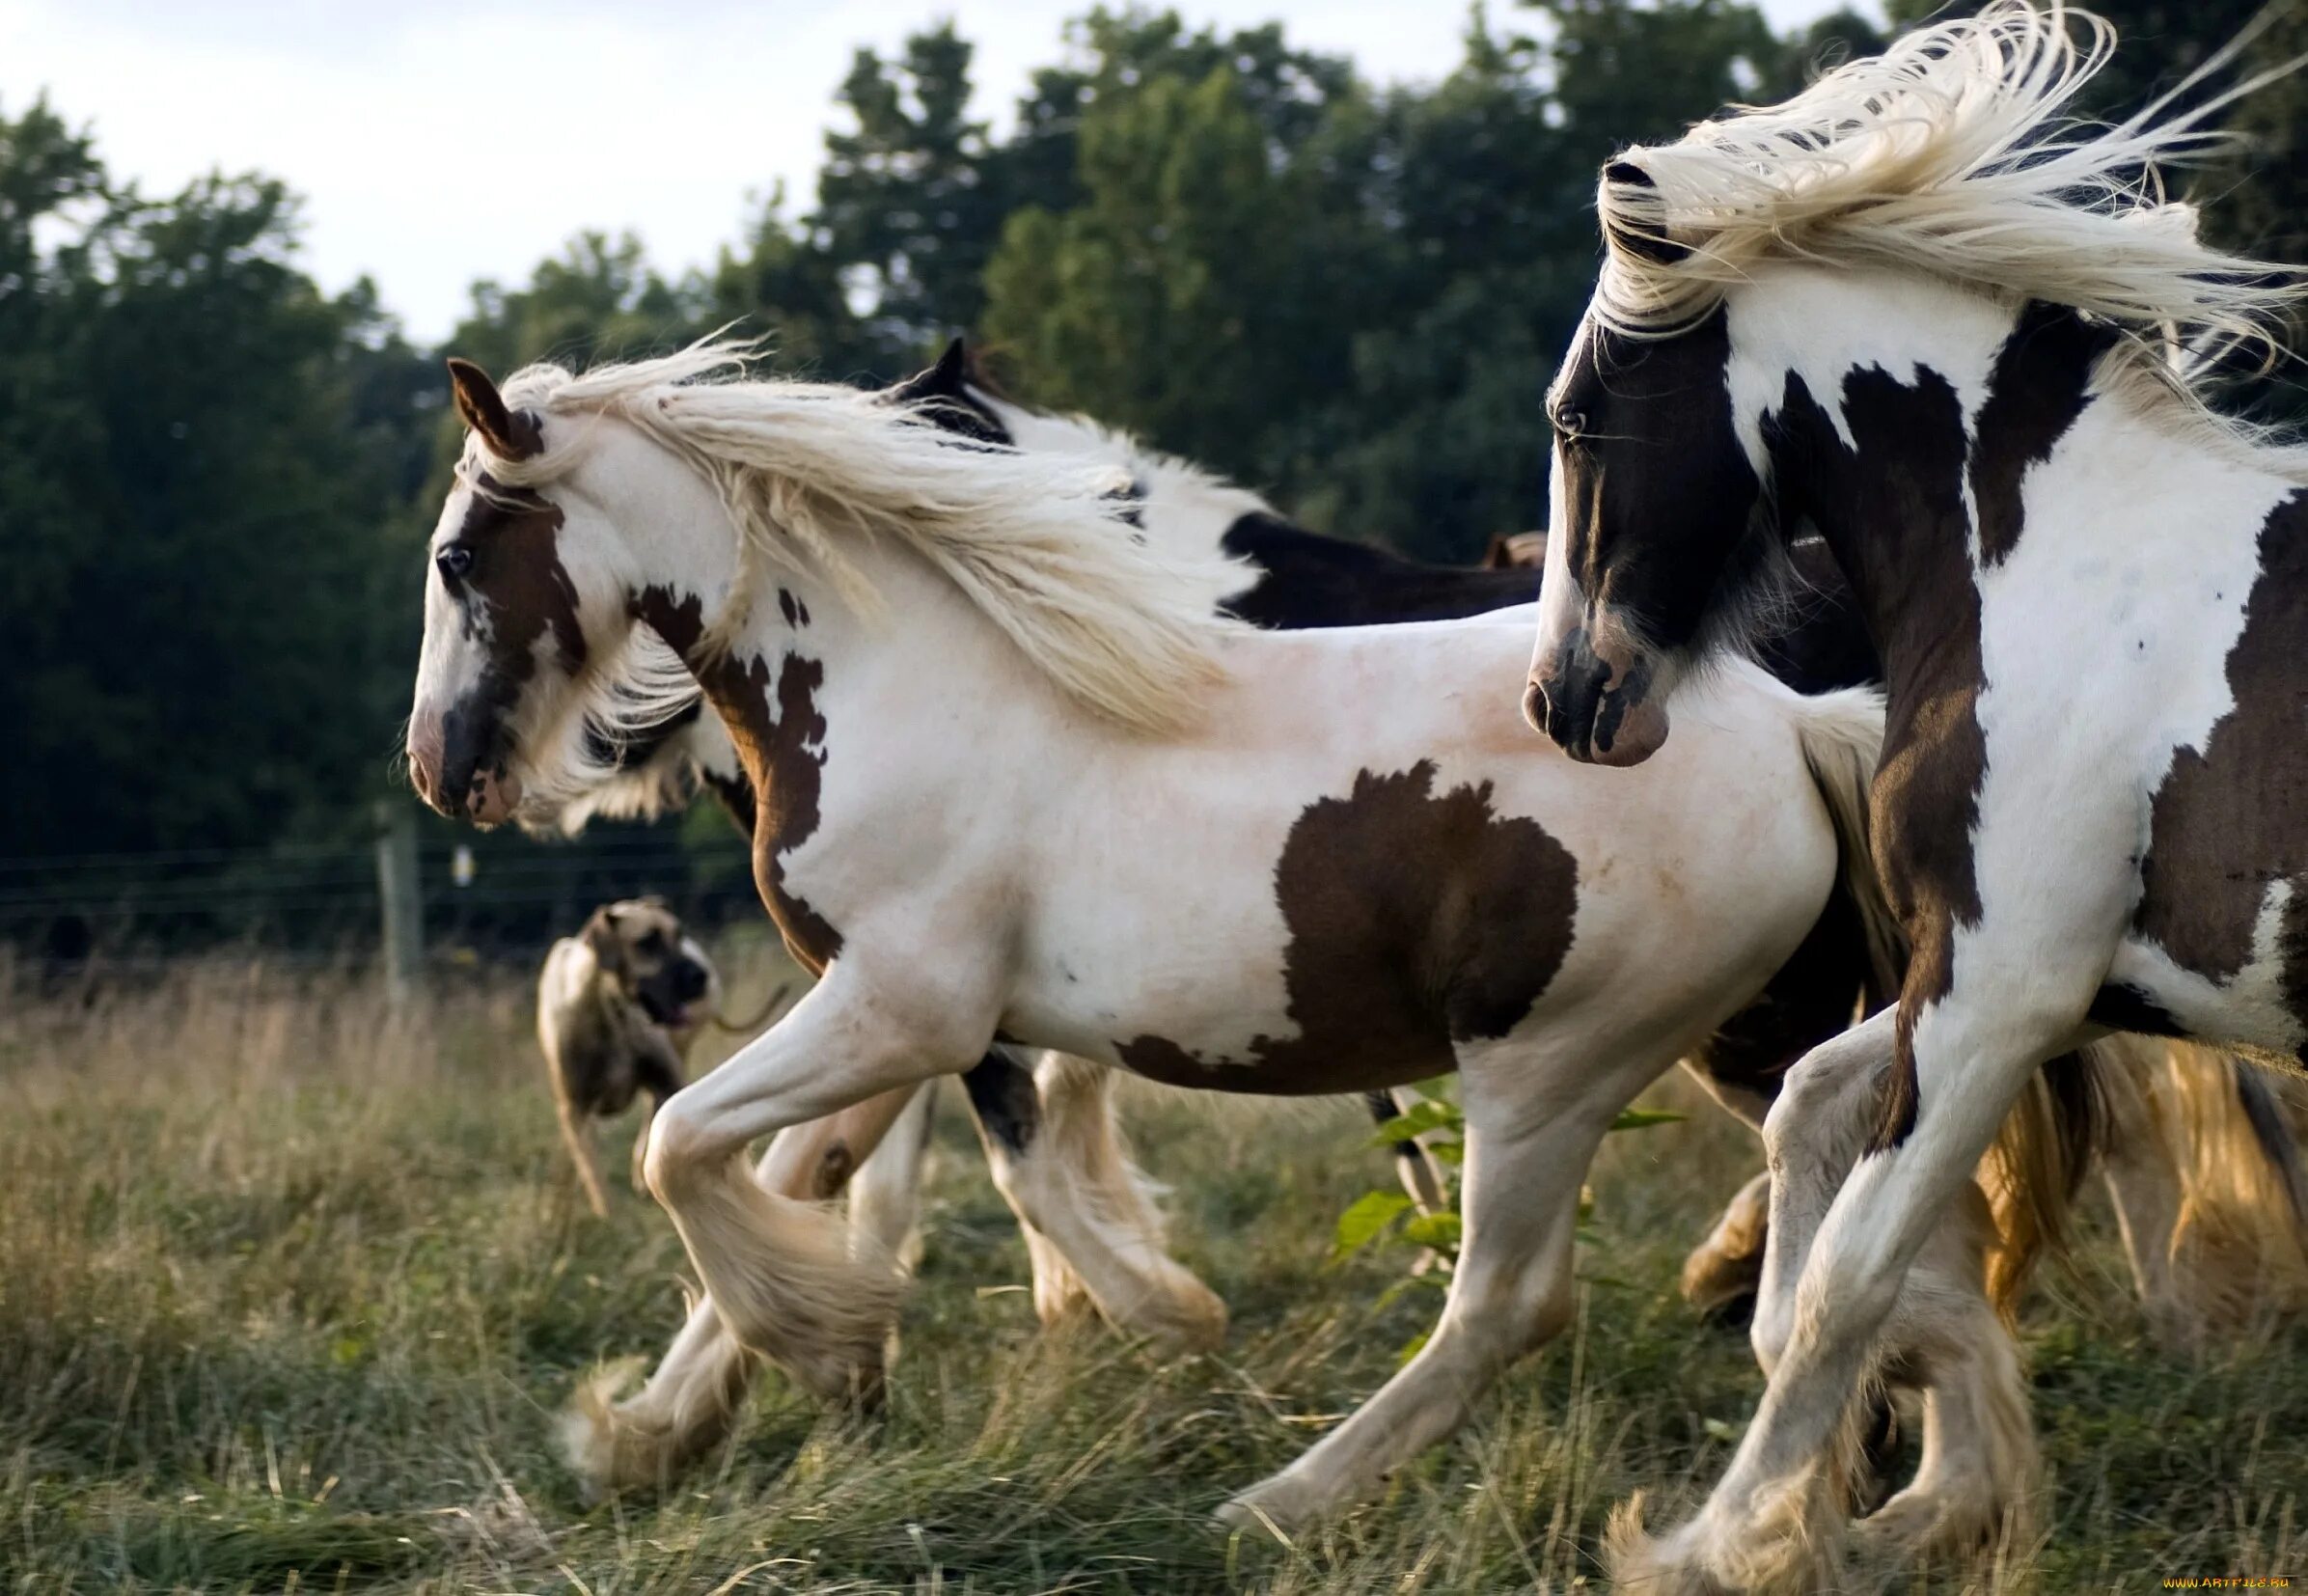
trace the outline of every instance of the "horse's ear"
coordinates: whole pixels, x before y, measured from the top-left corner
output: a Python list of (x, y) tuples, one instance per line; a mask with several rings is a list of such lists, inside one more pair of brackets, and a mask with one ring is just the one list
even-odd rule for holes
[(957, 335), (950, 340), (932, 371), (941, 390), (958, 398), (963, 396), (972, 366), (965, 337)]
[(958, 336), (951, 340), (937, 361), (930, 367), (884, 391), (882, 397), (885, 401), (895, 404), (910, 404), (937, 399), (947, 399), (968, 402), (965, 384), (969, 374), (969, 358), (965, 340)]
[(625, 949), (615, 922), (616, 905), (603, 905), (591, 915), (580, 934), (580, 940), (594, 956), (597, 964), (606, 974), (622, 978), (628, 972)]
[(454, 402), (461, 420), (469, 429), (480, 434), (490, 453), (505, 460), (520, 460), (541, 451), (541, 434), (534, 416), (510, 411), (492, 379), (479, 366), (452, 355), (447, 360)]
[(1689, 258), (1692, 249), (1669, 236), (1664, 206), (1652, 176), (1633, 160), (1622, 158), (1609, 162), (1604, 170), (1598, 195), (1598, 210), (1607, 240), (1611, 247), (1662, 265), (1674, 265)]

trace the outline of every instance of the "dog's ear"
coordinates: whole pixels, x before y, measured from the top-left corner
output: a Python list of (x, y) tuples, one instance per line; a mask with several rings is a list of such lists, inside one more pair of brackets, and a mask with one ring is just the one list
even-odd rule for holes
[(580, 940), (593, 953), (597, 964), (605, 973), (621, 979), (630, 973), (625, 946), (616, 923), (615, 905), (603, 905), (592, 914), (580, 934)]

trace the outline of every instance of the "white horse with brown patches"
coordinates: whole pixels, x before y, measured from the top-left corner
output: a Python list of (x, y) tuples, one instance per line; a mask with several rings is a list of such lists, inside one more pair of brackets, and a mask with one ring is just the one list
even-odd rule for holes
[(1580, 1180), (1618, 1109), (1756, 992), (1814, 924), (1848, 850), (1880, 718), (1871, 694), (1801, 700), (1750, 669), (1725, 670), (1669, 756), (1632, 779), (1532, 754), (1510, 695), (1473, 686), (1516, 668), (1526, 632), (1488, 621), (1265, 634), (1209, 615), (1215, 572), (1163, 564), (1131, 539), (1107, 474), (953, 441), (854, 392), (771, 382), (700, 383), (736, 361), (711, 348), (576, 378), (538, 369), (499, 394), (468, 367), (457, 373), (471, 445), (435, 539), (409, 755), (420, 790), (447, 814), (497, 820), (581, 743), (563, 725), (599, 673), (619, 671), (643, 621), (680, 654), (731, 731), (757, 792), (756, 879), (787, 942), (823, 978), (772, 1031), (672, 1100), (654, 1123), (645, 1169), (728, 1329), (820, 1391), (842, 1391), (875, 1363), (900, 1286), (887, 1264), (857, 1258), (824, 1213), (757, 1185), (743, 1154), (753, 1139), (977, 1060), (998, 1034), (1210, 1090), (1336, 1093), (1460, 1070), (1469, 1122), (1464, 1251), (1439, 1328), (1415, 1360), (1305, 1458), (1237, 1500), (1243, 1514), (1293, 1522), (1354, 1498), (1461, 1421), (1497, 1372), (1567, 1322)]
[[(2076, 126), (2065, 113), (2113, 46), (2105, 25), (2074, 12), (2003, 3), (1837, 69), (1789, 103), (1722, 117), (1671, 145), (1629, 151), (1602, 175), (1606, 265), (1554, 393), (1556, 511), (1527, 699), (1532, 721), (1580, 758), (1644, 769), (1684, 736), (1690, 711), (1669, 688), (1741, 627), (1742, 609), (1800, 524), (1822, 534), (1883, 646), (1890, 725), (1874, 796), (1878, 859), (1915, 952), (1898, 1005), (1804, 1059), (1771, 1114), (1771, 1251), (1754, 1335), (1771, 1386), (1725, 1475), (1698, 1516), (1656, 1543), (1624, 1525), (1619, 1577), (1646, 1588), (1711, 1591), (1834, 1582), (1836, 1437), (1883, 1343), (1928, 1313), (1914, 1275), (2003, 1114), (2043, 1058), (2117, 1026), (2196, 1039), (2296, 1070), (2308, 1057), (2308, 456), (2216, 417), (2171, 347), (2263, 343), (2308, 296), (2304, 274), (2207, 245), (2185, 206), (2163, 205), (2150, 164), (2205, 152), (2222, 96), (2175, 116), (2167, 99), (2116, 127)], [(1896, 1550), (1923, 1525), (1867, 1525)]]

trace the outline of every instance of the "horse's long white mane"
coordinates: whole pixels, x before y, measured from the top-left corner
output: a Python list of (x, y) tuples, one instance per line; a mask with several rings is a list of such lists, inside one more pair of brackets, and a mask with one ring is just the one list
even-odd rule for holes
[(1708, 313), (1725, 291), (1772, 260), (1923, 271), (1995, 293), (2068, 305), (2135, 331), (2150, 361), (2170, 368), (2149, 342), (2273, 349), (2284, 314), (2304, 292), (2297, 270), (2223, 253), (2198, 238), (2190, 206), (2164, 203), (2156, 168), (2199, 161), (2232, 142), (2207, 122), (2295, 63), (2240, 83), (2183, 114), (2172, 114), (2175, 98), (2234, 60), (2240, 39), (2168, 95), (2119, 125), (2083, 124), (2061, 114), (2112, 53), (2114, 30), (2084, 11), (2004, 0), (1977, 15), (1909, 34), (1879, 56), (1847, 63), (1780, 106), (1744, 110), (1696, 125), (1677, 144), (1631, 149), (1607, 169), (1598, 201), (1609, 249), (1593, 306), (1602, 321), (1635, 337), (1672, 331)]
[[(1131, 537), (1113, 470), (955, 440), (928, 419), (848, 387), (746, 377), (753, 345), (710, 339), (670, 356), (572, 374), (556, 366), (528, 367), (504, 385), (507, 403), (544, 419), (545, 451), (522, 462), (481, 457), (489, 474), (509, 485), (536, 487), (569, 472), (585, 454), (590, 428), (549, 425), (555, 417), (613, 416), (638, 428), (712, 482), (740, 540), (739, 574), (710, 641), (727, 646), (760, 590), (765, 565), (814, 571), (860, 613), (878, 614), (881, 598), (853, 554), (861, 539), (886, 538), (915, 551), (948, 578), (1067, 697), (1113, 725), (1151, 734), (1171, 733), (1194, 721), (1210, 687), (1224, 675), (1215, 646), (1228, 623), (1210, 615), (1205, 597), (1210, 578), (1175, 554), (1156, 555)], [(649, 694), (648, 714), (661, 718), (667, 705)]]
[[(1277, 515), (1273, 506), (1259, 494), (1189, 460), (1153, 449), (1135, 435), (1082, 414), (1037, 411), (992, 392), (973, 387), (977, 401), (990, 410), (1021, 450), (1109, 461), (1129, 476), (1144, 512), (1142, 531), (1165, 555), (1212, 555), (1214, 547), (1200, 542), (1201, 535), (1213, 528), (1220, 534), (1245, 515)], [(1237, 564), (1224, 592), (1232, 593), (1253, 581), (1258, 573), (1246, 564)]]

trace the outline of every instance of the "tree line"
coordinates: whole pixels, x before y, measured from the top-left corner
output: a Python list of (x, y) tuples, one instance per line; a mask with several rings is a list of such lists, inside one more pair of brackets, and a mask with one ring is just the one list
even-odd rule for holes
[[(1351, 61), (1293, 45), (1279, 24), (1223, 33), (1162, 12), (1096, 10), (1070, 26), (999, 134), (973, 110), (972, 45), (948, 23), (853, 61), (809, 206), (775, 194), (709, 266), (671, 274), (633, 236), (582, 233), (520, 283), (481, 282), (444, 350), (412, 344), (370, 282), (331, 296), (299, 266), (297, 197), (264, 175), (217, 175), (152, 196), (106, 172), (96, 134), (45, 100), (0, 109), (0, 628), (9, 663), (0, 712), (0, 857), (356, 839), (392, 772), (418, 637), (422, 550), (454, 448), (438, 356), (454, 350), (501, 373), (540, 356), (575, 362), (665, 349), (732, 320), (772, 340), (777, 365), (829, 378), (886, 382), (917, 367), (952, 332), (972, 334), (1019, 398), (1092, 414), (1260, 488), (1311, 525), (1451, 561), (1544, 518), (1547, 440), (1538, 399), (1594, 274), (1593, 179), (1615, 147), (1666, 136), (1726, 103), (1779, 98), (1827, 62), (1882, 45), (1878, 25), (1848, 12), (1785, 36), (1738, 0), (1534, 0), (1499, 16), (1470, 12), (1459, 66), (1435, 85), (1376, 86)], [(2308, 174), (2296, 80), (2242, 108), (2253, 152), (2195, 179), (2213, 230), (2285, 259), (2308, 260)], [(2094, 108), (2121, 111), (2173, 82), (2258, 12), (2258, 0), (2102, 0), (2129, 41)], [(2283, 20), (2247, 51), (2246, 69), (2308, 45), (2303, 24)], [(1894, 0), (1893, 27), (1929, 8)]]

